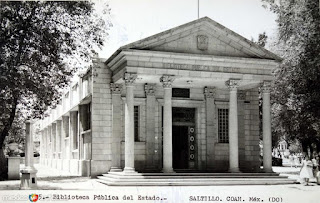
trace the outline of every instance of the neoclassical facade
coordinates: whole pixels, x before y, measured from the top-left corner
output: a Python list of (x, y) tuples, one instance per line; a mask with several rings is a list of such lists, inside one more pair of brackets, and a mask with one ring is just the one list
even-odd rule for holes
[(42, 131), (41, 144), (41, 163), (56, 168), (69, 171), (74, 174), (95, 177), (109, 171), (121, 171), (125, 173), (142, 172), (261, 172), (260, 164), (259, 129), (259, 101), (262, 100), (263, 112), (262, 118), (263, 136), (263, 171), (272, 172), (272, 160), (270, 104), (270, 84), (274, 78), (272, 72), (282, 59), (210, 19), (205, 17), (127, 45), (119, 48), (109, 59), (94, 59), (94, 66), (81, 74), (65, 94), (57, 108), (50, 111), (50, 116), (40, 122)]

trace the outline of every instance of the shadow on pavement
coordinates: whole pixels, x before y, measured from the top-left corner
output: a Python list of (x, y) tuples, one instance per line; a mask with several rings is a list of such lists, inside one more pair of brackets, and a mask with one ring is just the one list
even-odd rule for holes
[(73, 176), (52, 176), (48, 177), (37, 177), (38, 181), (45, 181), (62, 183), (75, 182), (86, 182), (91, 179), (89, 177)]

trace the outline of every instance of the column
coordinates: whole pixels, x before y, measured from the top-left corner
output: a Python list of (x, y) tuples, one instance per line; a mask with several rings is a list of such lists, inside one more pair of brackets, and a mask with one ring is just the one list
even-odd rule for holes
[(173, 171), (172, 162), (172, 155), (173, 157), (172, 150), (172, 99), (172, 83), (174, 80), (173, 76), (165, 75), (160, 78), (160, 82), (162, 82), (163, 83), (164, 93), (163, 124), (163, 172), (167, 173), (171, 173), (175, 171)]
[(237, 98), (237, 91), (239, 80), (229, 79), (226, 83), (229, 89), (230, 98), (229, 99), (229, 118), (228, 123), (229, 121), (229, 131), (228, 129), (229, 135), (229, 172), (240, 172), (239, 167), (239, 153), (238, 132), (238, 119)]
[(155, 160), (155, 105), (156, 101), (155, 96), (155, 88), (156, 88), (154, 84), (146, 84), (145, 86), (146, 100), (146, 152), (147, 154), (146, 159), (147, 157), (146, 164), (146, 169), (151, 170), (155, 170), (157, 164)]
[(112, 152), (111, 159), (112, 159), (112, 163), (110, 171), (113, 172), (117, 171), (121, 171), (121, 119), (121, 106), (122, 108), (121, 101), (121, 97), (122, 85), (120, 84), (111, 83), (110, 88), (111, 88), (112, 98), (112, 144), (111, 148)]
[(126, 87), (126, 93), (125, 114), (125, 166), (124, 171), (125, 173), (129, 172), (135, 172), (134, 165), (134, 112), (134, 82), (137, 77), (137, 75), (132, 73), (125, 73), (124, 75), (124, 79)]
[(30, 121), (26, 121), (26, 128), (25, 147), (25, 166), (21, 171), (21, 176), (20, 189), (36, 189), (37, 187), (37, 180), (36, 175), (37, 171), (34, 167), (33, 154), (34, 145), (33, 147), (33, 135), (32, 124)]
[(207, 161), (206, 159), (207, 168), (211, 168), (210, 169), (214, 168), (215, 152), (214, 146), (215, 142), (217, 142), (216, 138), (215, 125), (215, 114), (216, 116), (214, 100), (215, 92), (215, 88), (213, 87), (205, 87), (204, 89), (204, 93), (206, 101), (206, 135), (207, 143), (206, 141), (207, 146), (205, 147), (207, 147), (206, 152), (207, 150)]
[(272, 172), (272, 145), (271, 124), (271, 118), (270, 97), (270, 82), (265, 81), (263, 84), (261, 88), (262, 92), (263, 104), (263, 112), (262, 110), (263, 118), (263, 167), (264, 172)]

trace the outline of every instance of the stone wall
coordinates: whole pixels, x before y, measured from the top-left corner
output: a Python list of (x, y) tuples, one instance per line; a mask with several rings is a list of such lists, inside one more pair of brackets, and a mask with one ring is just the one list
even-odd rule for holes
[(111, 100), (110, 83), (111, 81), (110, 70), (106, 68), (102, 60), (101, 61), (97, 59), (94, 63), (93, 71), (92, 98), (92, 149), (91, 172), (91, 178), (96, 176), (108, 172), (111, 166), (111, 148), (112, 120), (112, 109)]

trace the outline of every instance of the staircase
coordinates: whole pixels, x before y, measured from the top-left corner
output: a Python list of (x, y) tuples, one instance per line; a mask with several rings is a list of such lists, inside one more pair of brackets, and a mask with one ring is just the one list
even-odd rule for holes
[(97, 181), (110, 186), (202, 186), (225, 185), (264, 185), (287, 184), (292, 184), (296, 181), (290, 179), (286, 176), (281, 176), (277, 173), (139, 173), (135, 172), (131, 173), (115, 172), (110, 172), (98, 177)]

